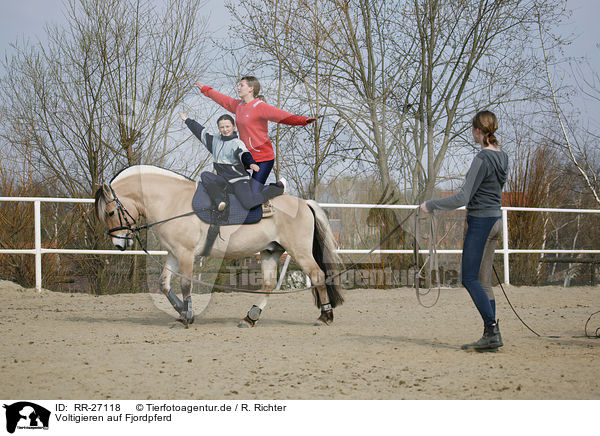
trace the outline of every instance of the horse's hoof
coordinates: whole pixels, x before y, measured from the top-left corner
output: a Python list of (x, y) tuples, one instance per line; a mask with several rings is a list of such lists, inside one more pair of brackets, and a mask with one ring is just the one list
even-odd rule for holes
[(313, 325), (316, 326), (326, 326), (330, 325), (333, 321), (333, 311), (327, 311), (325, 312), (321, 312), (321, 315)]
[(256, 321), (252, 320), (247, 316), (238, 324), (238, 328), (248, 328), (253, 327), (256, 325)]
[(188, 329), (190, 324), (192, 324), (194, 321), (195, 317), (190, 318), (192, 319), (184, 318), (178, 318), (176, 321), (181, 324), (184, 328)]
[(328, 326), (332, 324), (332, 321), (328, 321), (330, 322), (325, 321), (320, 318), (312, 325), (318, 327), (324, 326)]

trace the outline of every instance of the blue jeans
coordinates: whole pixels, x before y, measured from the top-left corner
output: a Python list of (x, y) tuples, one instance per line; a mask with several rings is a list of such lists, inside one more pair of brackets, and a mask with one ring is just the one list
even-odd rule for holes
[(269, 161), (257, 162), (257, 163), (261, 171), (252, 173), (252, 179), (250, 185), (253, 193), (257, 193), (262, 191), (272, 169), (274, 164), (274, 159)]
[(495, 323), (495, 312), (489, 297), (482, 285), (479, 279), (480, 269), (485, 248), (491, 231), (499, 217), (476, 217), (467, 215), (467, 224), (468, 226), (463, 245), (461, 277), (463, 286), (467, 289), (485, 324), (491, 324)]

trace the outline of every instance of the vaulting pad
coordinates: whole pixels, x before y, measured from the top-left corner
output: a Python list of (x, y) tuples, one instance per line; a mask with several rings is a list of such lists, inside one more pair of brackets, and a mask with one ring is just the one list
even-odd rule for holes
[(222, 213), (211, 210), (211, 200), (207, 192), (202, 183), (198, 182), (196, 191), (192, 201), (192, 207), (194, 211), (201, 220), (209, 224), (226, 225), (252, 224), (258, 222), (262, 219), (263, 209), (261, 205), (249, 210), (244, 208), (235, 195), (230, 193), (228, 195), (228, 208)]

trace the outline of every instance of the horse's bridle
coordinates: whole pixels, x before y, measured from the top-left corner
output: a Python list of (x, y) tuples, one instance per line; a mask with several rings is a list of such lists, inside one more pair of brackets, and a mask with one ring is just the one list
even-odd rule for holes
[[(116, 202), (116, 208), (119, 218), (119, 223), (120, 225), (107, 230), (107, 235), (112, 238), (128, 240), (133, 240), (132, 234), (140, 245), (142, 249), (148, 254), (146, 249), (139, 236), (139, 232), (164, 223), (197, 213), (193, 211), (170, 217), (166, 219), (140, 226), (137, 226), (137, 222), (124, 206), (117, 196), (112, 186), (108, 185), (112, 193), (113, 199), (107, 202), (107, 205), (113, 202)], [(125, 230), (129, 232), (124, 236), (115, 235), (114, 232), (120, 231)]]
[[(136, 221), (121, 202), (117, 196), (113, 188), (109, 185), (113, 198), (113, 199), (107, 202), (107, 205), (113, 202), (117, 203), (116, 204), (116, 210), (118, 214), (119, 220), (119, 226), (106, 230), (109, 237), (117, 239), (132, 240), (131, 234), (135, 234), (139, 229), (135, 227)], [(121, 236), (114, 234), (114, 232), (121, 231), (124, 230), (128, 230), (127, 236)]]

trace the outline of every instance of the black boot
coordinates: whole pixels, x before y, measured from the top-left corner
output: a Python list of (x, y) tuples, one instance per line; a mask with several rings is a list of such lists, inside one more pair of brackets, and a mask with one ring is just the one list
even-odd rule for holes
[(283, 195), (284, 191), (284, 187), (280, 186), (276, 184), (271, 184), (267, 186), (266, 186), (264, 190), (262, 192), (264, 199), (263, 203), (277, 196)]
[(209, 184), (207, 187), (205, 184), (205, 188), (209, 196), (212, 201), (212, 210), (215, 212), (222, 212), (226, 209), (227, 205), (227, 190), (221, 186), (212, 184)]
[(484, 332), (482, 338), (475, 342), (467, 344), (461, 346), (461, 349), (465, 350), (486, 351), (494, 351), (499, 347), (503, 346), (501, 335), (499, 330), (498, 321), (496, 323), (488, 325), (484, 325)]

